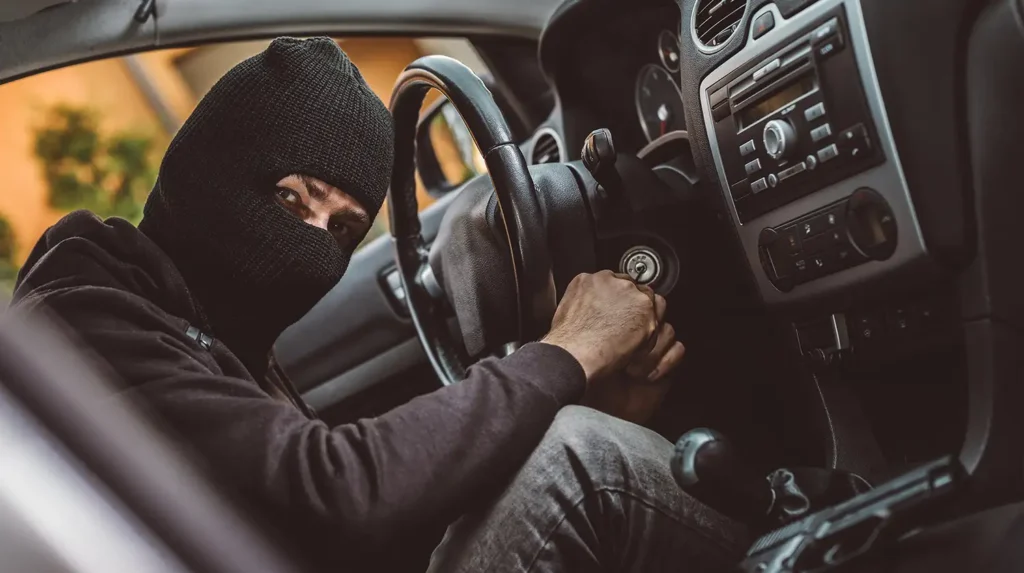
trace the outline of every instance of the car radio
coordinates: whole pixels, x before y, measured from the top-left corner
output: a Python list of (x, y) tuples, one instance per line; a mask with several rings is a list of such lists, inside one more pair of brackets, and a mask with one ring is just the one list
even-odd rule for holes
[(745, 223), (763, 214), (884, 161), (864, 93), (853, 52), (847, 45), (848, 29), (843, 12), (839, 10), (813, 28), (798, 35), (781, 48), (737, 70), (709, 88), (709, 102), (725, 174), (740, 222)]

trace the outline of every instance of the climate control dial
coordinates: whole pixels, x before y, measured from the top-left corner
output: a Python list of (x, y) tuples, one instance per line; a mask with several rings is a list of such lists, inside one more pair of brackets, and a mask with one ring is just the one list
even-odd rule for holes
[(789, 121), (782, 119), (775, 119), (766, 123), (763, 133), (763, 141), (765, 149), (770, 157), (777, 160), (783, 158), (789, 153), (796, 148), (797, 134)]

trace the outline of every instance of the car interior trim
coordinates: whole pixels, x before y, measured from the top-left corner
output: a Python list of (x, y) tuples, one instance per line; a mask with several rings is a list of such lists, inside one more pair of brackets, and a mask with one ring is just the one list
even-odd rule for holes
[(182, 573), (187, 569), (134, 515), (50, 436), (4, 389), (0, 388), (0, 451), (5, 467), (0, 483), (0, 531), (0, 553), (9, 557), (26, 548), (7, 545), (17, 540), (37, 546), (32, 553), (52, 557), (52, 569), (84, 572), (125, 569), (139, 571)]

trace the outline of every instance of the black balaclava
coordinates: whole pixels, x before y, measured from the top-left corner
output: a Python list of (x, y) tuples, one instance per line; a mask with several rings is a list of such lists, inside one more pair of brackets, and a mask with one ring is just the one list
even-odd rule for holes
[(264, 376), (270, 347), (283, 330), (300, 318), (342, 278), (352, 253), (341, 249), (329, 232), (305, 223), (275, 201), (276, 182), (293, 173), (319, 178), (354, 197), (373, 217), (382, 205), (390, 180), (393, 157), (393, 126), (390, 114), (337, 44), (329, 38), (298, 39), (283, 38), (275, 40), (265, 51), (238, 64), (213, 86), (171, 142), (139, 228), (170, 256), (183, 277), (207, 327), (238, 356), (255, 377)]

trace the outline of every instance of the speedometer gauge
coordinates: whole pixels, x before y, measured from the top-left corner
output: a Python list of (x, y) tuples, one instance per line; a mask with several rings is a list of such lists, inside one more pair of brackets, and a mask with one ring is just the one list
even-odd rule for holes
[(636, 89), (636, 105), (642, 128), (648, 140), (651, 141), (671, 131), (686, 129), (681, 95), (676, 85), (666, 70), (654, 64), (648, 64), (638, 74)]

